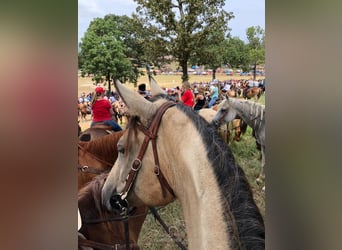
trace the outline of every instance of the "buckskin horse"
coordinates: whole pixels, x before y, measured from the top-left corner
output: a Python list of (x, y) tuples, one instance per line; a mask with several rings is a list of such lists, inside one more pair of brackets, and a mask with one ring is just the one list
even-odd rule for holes
[(120, 131), (104, 136), (100, 134), (100, 138), (92, 137), (90, 142), (78, 142), (78, 185), (79, 193), (78, 195), (79, 209), (82, 220), (82, 225), (79, 231), (79, 247), (92, 247), (96, 249), (114, 249), (113, 247), (120, 249), (126, 249), (126, 244), (129, 244), (130, 249), (138, 249), (137, 243), (140, 232), (147, 213), (147, 206), (142, 206), (130, 211), (129, 216), (124, 218), (107, 211), (102, 206), (100, 201), (101, 191), (104, 179), (113, 165), (118, 155), (117, 147), (117, 143), (124, 131)]
[(142, 205), (155, 206), (165, 205), (179, 198), (186, 225), (189, 245), (189, 249), (265, 249), (265, 232), (263, 218), (253, 199), (251, 188), (242, 169), (238, 166), (231, 151), (217, 133), (214, 126), (210, 125), (189, 107), (166, 100), (164, 92), (159, 86), (151, 83), (151, 89), (154, 97), (151, 103), (116, 80), (114, 84), (118, 92), (129, 109), (132, 116), (127, 129), (118, 142), (118, 148), (119, 156), (108, 176), (102, 190), (102, 202), (110, 210), (121, 208), (116, 204), (124, 204), (127, 200), (131, 205), (138, 206)]
[(261, 104), (245, 100), (238, 99), (234, 98), (227, 98), (219, 104), (217, 113), (211, 122), (217, 126), (220, 126), (233, 120), (237, 115), (243, 119), (253, 130), (253, 134), (256, 140), (257, 144), (259, 144), (261, 149), (261, 159), (262, 157), (261, 170), (259, 176), (257, 179), (258, 183), (262, 182), (265, 178), (264, 170), (265, 166), (265, 106)]

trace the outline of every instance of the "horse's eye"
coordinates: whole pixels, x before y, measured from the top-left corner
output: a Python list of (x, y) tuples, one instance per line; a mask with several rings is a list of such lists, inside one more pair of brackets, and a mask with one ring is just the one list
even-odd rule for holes
[(123, 146), (119, 145), (118, 146), (118, 152), (124, 154), (125, 152), (125, 148)]

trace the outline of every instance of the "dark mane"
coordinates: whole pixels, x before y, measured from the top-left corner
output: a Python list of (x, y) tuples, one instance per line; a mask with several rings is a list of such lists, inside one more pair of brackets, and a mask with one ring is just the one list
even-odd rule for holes
[(202, 136), (204, 142), (207, 150), (207, 156), (212, 165), (221, 193), (222, 200), (224, 205), (233, 214), (223, 214), (227, 221), (236, 225), (238, 233), (236, 233), (236, 228), (229, 227), (228, 231), (235, 247), (245, 249), (265, 249), (265, 232), (263, 219), (258, 208), (253, 199), (253, 194), (250, 186), (242, 169), (237, 164), (231, 151), (223, 140), (219, 136), (216, 132), (214, 126), (209, 125), (202, 117), (189, 108), (179, 103), (176, 107), (187, 115)]
[[(259, 210), (253, 198), (253, 194), (244, 172), (237, 164), (231, 151), (226, 144), (217, 133), (215, 127), (209, 124), (200, 116), (188, 107), (178, 103), (176, 107), (181, 111), (187, 115), (201, 135), (207, 151), (207, 156), (213, 168), (221, 193), (222, 203), (226, 211), (224, 215), (228, 226), (227, 230), (230, 235), (229, 237), (232, 241), (232, 247), (235, 249), (265, 249), (265, 235), (264, 222)], [(131, 128), (130, 133), (137, 133), (137, 124), (140, 122), (138, 117), (132, 116), (128, 124), (127, 128)], [(164, 97), (164, 95), (160, 95), (156, 100)]]
[(101, 192), (106, 178), (108, 174), (107, 173), (96, 176), (85, 186), (79, 190), (78, 195), (78, 199), (79, 207), (83, 216), (82, 220), (85, 220), (93, 218), (100, 218), (102, 219), (109, 218), (109, 213), (106, 208), (102, 205), (101, 196)]

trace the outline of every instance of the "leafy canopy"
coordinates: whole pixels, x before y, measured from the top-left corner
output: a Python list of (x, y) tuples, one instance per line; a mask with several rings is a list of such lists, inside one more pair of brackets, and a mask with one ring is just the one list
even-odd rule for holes
[(129, 30), (131, 28), (130, 23), (130, 18), (123, 16), (108, 15), (103, 18), (96, 18), (91, 22), (80, 43), (79, 62), (79, 67), (83, 75), (88, 74), (93, 74), (96, 82), (104, 81), (103, 76), (110, 83), (111, 79), (117, 78), (124, 82), (128, 80), (132, 82), (136, 82), (139, 74), (135, 66), (132, 62), (132, 58), (137, 57), (141, 50), (135, 41), (134, 36)]
[(134, 0), (138, 3), (137, 14), (132, 17), (142, 25), (143, 39), (143, 44), (145, 52), (146, 60), (150, 62), (157, 62), (165, 60), (165, 55), (178, 62), (183, 71), (182, 80), (188, 80), (187, 65), (190, 60), (194, 63), (210, 63), (217, 64), (221, 60), (220, 56), (221, 54), (220, 47), (228, 30), (228, 22), (233, 16), (231, 12), (229, 13), (223, 10), (225, 0), (167, 0), (163, 1), (157, 0)]

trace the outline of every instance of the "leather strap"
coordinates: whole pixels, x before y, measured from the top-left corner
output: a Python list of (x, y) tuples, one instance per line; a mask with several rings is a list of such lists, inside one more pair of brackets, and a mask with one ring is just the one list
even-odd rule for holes
[[(98, 242), (81, 238), (78, 238), (78, 245), (81, 246), (90, 247), (101, 250), (122, 250), (127, 249), (126, 244), (124, 243), (117, 243), (112, 245)], [(130, 243), (128, 247), (129, 247), (130, 250), (136, 250), (140, 249), (138, 245), (135, 243)]]
[(160, 169), (159, 159), (158, 156), (156, 144), (157, 134), (162, 117), (166, 110), (172, 106), (177, 105), (173, 102), (169, 101), (162, 104), (160, 108), (158, 109), (157, 113), (153, 119), (149, 128), (148, 129), (142, 125), (138, 123), (138, 127), (145, 135), (145, 137), (137, 157), (133, 162), (129, 173), (126, 180), (126, 184), (122, 193), (122, 199), (125, 199), (130, 189), (136, 178), (137, 174), (141, 167), (143, 157), (147, 149), (150, 140), (152, 140), (152, 146), (154, 157), (155, 162), (155, 166), (154, 171), (157, 176), (162, 188), (163, 197), (166, 197), (166, 191), (163, 189), (166, 188), (174, 197), (174, 193)]

